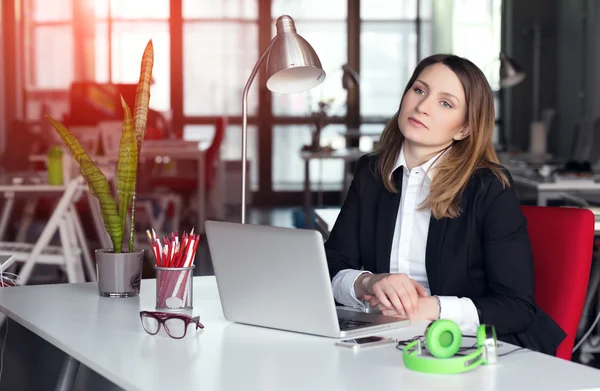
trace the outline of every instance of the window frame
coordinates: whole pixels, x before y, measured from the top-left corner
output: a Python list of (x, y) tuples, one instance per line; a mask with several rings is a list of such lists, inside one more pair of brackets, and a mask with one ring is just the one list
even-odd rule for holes
[[(279, 15), (272, 15), (271, 8), (272, 4), (271, 0), (257, 0), (257, 18), (184, 18), (182, 13), (183, 9), (183, 0), (170, 0), (169, 6), (170, 14), (168, 18), (152, 18), (136, 19), (112, 17), (109, 6), (107, 17), (94, 20), (107, 20), (108, 38), (108, 81), (113, 81), (112, 62), (112, 28), (114, 23), (123, 22), (131, 23), (142, 22), (167, 21), (169, 27), (170, 55), (170, 101), (172, 113), (172, 125), (177, 134), (183, 137), (183, 128), (187, 125), (213, 125), (218, 115), (185, 115), (183, 108), (184, 91), (183, 68), (184, 64), (183, 51), (183, 30), (186, 23), (225, 21), (237, 23), (258, 23), (258, 39), (256, 43), (259, 55), (266, 50), (272, 38), (274, 19)], [(310, 125), (314, 121), (308, 116), (297, 116), (275, 115), (273, 111), (273, 96), (265, 87), (265, 71), (263, 66), (253, 83), (259, 86), (257, 112), (248, 118), (249, 125), (257, 127), (258, 141), (258, 189), (252, 201), (257, 205), (300, 205), (303, 201), (303, 191), (275, 191), (273, 180), (273, 139), (275, 126), (295, 125)], [(361, 23), (366, 20), (361, 19), (359, 2), (347, 0), (346, 36), (347, 44), (347, 63), (360, 74), (360, 43)], [(351, 89), (348, 94), (347, 107), (347, 115), (330, 117), (330, 123), (346, 126), (351, 129), (358, 128), (363, 125), (383, 126), (390, 116), (360, 116), (360, 98), (358, 89)], [(51, 98), (68, 100), (68, 89), (46, 90), (35, 88), (26, 81), (32, 79), (30, 74), (21, 76), (24, 87), (24, 99), (42, 100)], [(72, 0), (73, 8), (73, 17), (70, 21), (44, 22), (24, 21), (24, 33), (30, 37), (36, 26), (49, 25), (71, 25), (75, 29), (78, 23), (82, 23), (78, 16), (82, 12), (79, 6), (84, 0)], [(74, 78), (78, 80), (83, 68), (84, 43), (78, 41), (77, 34), (74, 34)], [(24, 73), (30, 73), (35, 66), (34, 51), (35, 42), (29, 39), (30, 44), (23, 52), (25, 66)], [(415, 21), (417, 41), (414, 49), (418, 60), (421, 60), (421, 27), (423, 22), (418, 8)], [(324, 194), (325, 203), (332, 202), (339, 203), (339, 191), (331, 191)], [(229, 124), (239, 126), (241, 122), (241, 113), (229, 117)], [(349, 141), (350, 146), (358, 146), (358, 142)], [(30, 3), (34, 0), (22, 0), (26, 3)], [(417, 8), (421, 0), (416, 0)]]

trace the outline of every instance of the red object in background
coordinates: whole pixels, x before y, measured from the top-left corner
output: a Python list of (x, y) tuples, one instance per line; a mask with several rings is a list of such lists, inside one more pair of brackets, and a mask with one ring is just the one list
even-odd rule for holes
[[(229, 120), (225, 117), (218, 117), (215, 123), (215, 132), (211, 144), (205, 152), (204, 165), (205, 169), (204, 176), (206, 191), (209, 191), (213, 186), (215, 174), (214, 164), (219, 155), (225, 133)], [(195, 191), (197, 188), (197, 174), (190, 175), (188, 171), (185, 176), (180, 174), (169, 176), (160, 176), (152, 179), (151, 184), (154, 187), (165, 187), (175, 191), (179, 191), (183, 192), (190, 191)]]
[(12, 280), (5, 278), (1, 280), (0, 281), (0, 287), (14, 287), (15, 285), (15, 284)]
[(145, 134), (145, 139), (152, 140), (161, 140), (165, 139), (166, 135), (166, 131), (164, 128), (148, 127), (147, 128)]
[(534, 258), (534, 278), (535, 290), (534, 295), (536, 304), (554, 320), (567, 335), (557, 349), (556, 356), (563, 359), (570, 360), (585, 302), (590, 274), (594, 241), (594, 230), (595, 220), (593, 212), (587, 209), (556, 207), (522, 206), (528, 225), (528, 230)]
[(228, 124), (228, 119), (225, 117), (221, 117), (216, 120), (215, 126), (215, 133), (212, 142), (210, 146), (206, 151), (205, 158), (205, 181), (207, 189), (211, 189), (214, 181), (214, 163), (219, 155), (226, 128)]

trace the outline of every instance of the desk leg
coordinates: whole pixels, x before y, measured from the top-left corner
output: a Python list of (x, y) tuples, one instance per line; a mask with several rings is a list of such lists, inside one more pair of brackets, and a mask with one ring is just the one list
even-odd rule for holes
[(205, 196), (205, 154), (202, 150), (198, 159), (198, 198), (197, 221), (196, 232), (204, 233), (204, 225), (206, 217), (205, 206), (206, 197)]
[(63, 364), (61, 371), (59, 375), (57, 384), (55, 390), (58, 391), (69, 391), (73, 390), (74, 385), (79, 368), (80, 363), (71, 356), (67, 356)]
[(24, 208), (23, 216), (21, 220), (15, 242), (22, 243), (27, 242), (27, 232), (31, 225), (32, 224), (38, 202), (37, 197), (33, 197), (28, 199)]
[(305, 169), (304, 192), (304, 198), (305, 220), (305, 228), (312, 229), (314, 225), (310, 218), (311, 214), (311, 200), (310, 177), (310, 160), (306, 158), (305, 163)]
[(10, 197), (6, 198), (5, 203), (0, 220), (0, 240), (4, 240), (4, 238), (8, 224), (8, 221), (13, 209), (14, 203), (14, 199), (13, 197)]
[(548, 202), (548, 200), (552, 197), (542, 192), (538, 191), (537, 201), (537, 205), (540, 206), (547, 206)]

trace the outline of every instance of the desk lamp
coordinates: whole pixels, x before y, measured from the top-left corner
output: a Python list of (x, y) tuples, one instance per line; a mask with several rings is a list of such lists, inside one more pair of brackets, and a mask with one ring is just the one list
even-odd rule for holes
[(324, 81), (325, 75), (320, 61), (315, 51), (306, 40), (297, 34), (294, 21), (290, 16), (284, 15), (277, 18), (276, 25), (277, 33), (255, 65), (243, 91), (242, 104), (242, 188), (241, 223), (245, 224), (246, 210), (246, 173), (247, 151), (247, 97), (249, 89), (258, 71), (265, 60), (267, 61), (266, 86), (270, 91), (282, 94), (289, 94), (302, 92), (312, 89)]
[[(510, 88), (519, 84), (526, 78), (526, 75), (522, 68), (512, 59), (502, 52), (500, 54), (500, 78), (499, 83), (501, 88), (504, 89)], [(508, 150), (508, 142), (506, 137), (505, 124), (502, 124), (499, 130), (500, 145)]]
[(523, 71), (521, 67), (511, 59), (507, 57), (504, 53), (500, 53), (500, 86), (503, 88), (508, 88), (517, 85), (525, 79), (526, 75)]

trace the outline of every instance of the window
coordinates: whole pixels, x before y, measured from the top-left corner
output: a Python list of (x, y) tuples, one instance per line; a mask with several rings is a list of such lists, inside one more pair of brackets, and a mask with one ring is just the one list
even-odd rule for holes
[[(359, 3), (343, 0), (122, 0), (25, 0), (23, 14), (28, 28), (24, 33), (24, 83), (27, 89), (26, 113), (28, 119), (39, 119), (40, 113), (50, 113), (57, 118), (69, 110), (68, 90), (73, 80), (94, 80), (99, 83), (137, 83), (142, 52), (149, 39), (154, 42), (155, 58), (150, 105), (174, 120), (174, 124), (183, 126), (184, 139), (213, 139), (212, 119), (217, 116), (231, 116), (231, 123), (240, 124), (242, 91), (259, 56), (259, 34), (276, 35), (276, 19), (284, 13), (293, 17), (298, 32), (317, 52), (327, 76), (323, 83), (310, 91), (289, 95), (271, 94), (271, 108), (273, 121), (260, 134), (256, 126), (249, 126), (248, 153), (251, 163), (251, 185), (256, 191), (259, 181), (258, 154), (269, 154), (272, 183), (260, 192), (302, 190), (304, 183), (304, 163), (299, 154), (302, 146), (310, 143), (314, 114), (318, 112), (320, 101), (328, 104), (326, 111), (329, 116), (344, 117), (347, 113), (347, 91), (342, 88), (342, 65), (348, 62), (348, 48), (360, 51), (360, 116), (365, 123), (360, 128), (373, 134), (359, 139), (359, 148), (365, 152), (371, 150), (386, 121), (397, 111), (403, 90), (418, 61), (434, 52), (452, 52), (470, 59), (483, 70), (494, 89), (498, 86), (501, 0), (363, 0)], [(315, 161), (311, 162), (311, 180), (315, 189), (340, 190), (344, 163), (334, 160)], [(321, 143), (338, 149), (346, 147), (345, 125), (329, 123), (322, 131)], [(230, 125), (223, 146), (223, 158), (236, 160), (241, 157), (240, 125)], [(348, 6), (356, 7), (351, 14), (360, 13), (361, 34), (357, 42), (348, 42)], [(252, 122), (259, 113), (259, 91), (266, 81), (256, 79), (249, 92), (248, 107)], [(172, 50), (172, 31), (181, 31), (182, 54)], [(259, 26), (259, 16), (271, 14), (270, 26)], [(184, 103), (170, 114), (172, 100)], [(179, 3), (183, 15), (170, 15)], [(272, 142), (259, 142), (259, 137), (273, 137)], [(183, 85), (171, 86), (171, 79)], [(270, 149), (259, 151), (259, 145)]]
[(347, 62), (347, 0), (330, 0), (325, 2), (317, 0), (293, 1), (273, 0), (272, 5), (272, 36), (276, 36), (276, 29), (275, 22), (280, 15), (291, 15), (295, 22), (298, 34), (308, 41), (318, 55), (326, 75), (325, 81), (317, 87), (306, 92), (287, 95), (273, 94), (273, 114), (281, 116), (305, 116), (317, 111), (319, 101), (333, 99), (331, 114), (342, 116), (346, 114), (346, 91), (342, 88), (341, 81), (342, 73), (341, 68), (343, 64)]
[[(216, 2), (209, 0), (183, 0), (182, 6), (183, 26), (183, 113), (185, 117), (220, 116), (241, 116), (241, 103), (243, 90), (255, 64), (259, 57), (258, 48), (258, 0), (223, 0)], [(241, 160), (241, 125), (229, 125), (223, 143), (222, 160)], [(248, 158), (250, 162), (249, 181), (252, 190), (258, 190), (258, 132), (256, 127), (248, 125)], [(213, 126), (195, 125), (185, 125), (183, 139), (212, 139), (214, 131)], [(259, 82), (256, 78), (248, 94), (248, 116), (256, 115), (259, 103)]]
[(257, 20), (258, 16), (258, 5), (256, 0), (221, 0), (217, 1), (211, 0), (183, 0), (182, 7), (182, 12), (184, 19), (221, 19), (226, 18), (252, 20)]
[[(116, 0), (94, 0), (95, 24), (95, 47), (94, 72), (96, 81), (102, 83), (118, 83), (135, 84), (139, 81), (140, 63), (144, 49), (149, 40), (152, 39), (154, 50), (153, 81), (151, 88), (150, 108), (164, 112), (170, 110), (170, 36), (168, 19), (170, 14), (169, 0), (130, 0), (126, 1)], [(111, 36), (109, 42), (109, 23), (111, 27)], [(110, 5), (110, 19), (107, 19), (109, 14)]]
[(101, 83), (108, 83), (110, 79), (109, 70), (109, 53), (108, 28), (108, 22), (104, 20), (95, 22), (95, 48), (94, 67), (95, 81)]
[(28, 69), (26, 80), (28, 90), (51, 89), (65, 89), (69, 87), (74, 78), (74, 59), (72, 13), (73, 5), (71, 0), (58, 0), (51, 2), (43, 0), (32, 0), (29, 4), (31, 8), (25, 15), (30, 15), (29, 48), (27, 65)]
[[(302, 190), (304, 185), (305, 164), (299, 153), (304, 145), (310, 144), (312, 128), (308, 125), (283, 126), (274, 126), (273, 165), (273, 191), (294, 191)], [(339, 159), (315, 159), (310, 162), (311, 190), (337, 191), (342, 190), (343, 183), (344, 163)], [(335, 149), (343, 149), (346, 143), (344, 134), (346, 130), (345, 125), (334, 124), (324, 128), (321, 134), (321, 146), (329, 146)], [(379, 124), (365, 124), (360, 127), (360, 132), (366, 134), (359, 139), (359, 150), (366, 152), (372, 151), (384, 126)]]
[(362, 0), (360, 7), (360, 14), (362, 19), (383, 21), (388, 20), (403, 20), (412, 21), (416, 19), (417, 11), (417, 0), (405, 0), (401, 1), (393, 0)]
[[(183, 30), (184, 104), (184, 116), (241, 115), (241, 106), (242, 92), (255, 64), (259, 57), (258, 48), (258, 5), (256, 0), (224, 0), (217, 2), (206, 0), (184, 0), (182, 5), (184, 22)], [(258, 106), (258, 84), (256, 79), (248, 93), (248, 115), (256, 114)]]
[(42, 25), (34, 28), (33, 36), (34, 46), (33, 63), (38, 65), (34, 67), (30, 85), (36, 89), (68, 89), (74, 78), (74, 65), (73, 30), (71, 25), (52, 25), (46, 26)]
[[(133, 19), (137, 20), (152, 19), (158, 19), (163, 20), (169, 18), (170, 12), (169, 6), (170, 0), (110, 0), (111, 14), (111, 18), (118, 19)], [(102, 3), (106, 2), (106, 0), (100, 0)], [(104, 14), (104, 18), (108, 17)]]
[(140, 65), (144, 49), (150, 38), (153, 42), (154, 52), (154, 65), (153, 65), (150, 107), (158, 111), (167, 111), (171, 108), (170, 99), (170, 54), (169, 27), (167, 22), (113, 22), (112, 41), (112, 82), (133, 84), (137, 83), (139, 79)]
[[(496, 91), (499, 89), (499, 55), (501, 48), (501, 0), (456, 0), (452, 2), (444, 2), (440, 0), (434, 0), (434, 18), (436, 25), (432, 33), (432, 40), (438, 51), (449, 52), (469, 59), (480, 68), (485, 75), (492, 89)], [(498, 141), (498, 132), (494, 131), (493, 139), (494, 144)], [(497, 110), (495, 118), (499, 118), (500, 114)], [(495, 95), (496, 108), (499, 103)], [(469, 13), (463, 12), (468, 9)]]
[(401, 96), (409, 77), (417, 62), (415, 46), (416, 42), (416, 33), (414, 24), (410, 22), (391, 22), (387, 23), (375, 22), (362, 22), (361, 31), (361, 86), (360, 107), (362, 116), (380, 116), (390, 118), (398, 109)]
[[(241, 115), (241, 102), (243, 89), (255, 63), (259, 57), (258, 50), (258, 28), (256, 23), (242, 23), (226, 21), (208, 21), (204, 22), (185, 22), (184, 27), (184, 47), (183, 51), (184, 59), (184, 115), (188, 116)], [(258, 79), (255, 80), (248, 95), (248, 115), (256, 114), (258, 106)]]
[[(308, 125), (280, 125), (273, 128), (273, 166), (272, 178), (274, 191), (287, 191), (302, 190), (304, 184), (305, 166), (304, 161), (300, 156), (301, 148), (311, 142), (312, 128)], [(336, 159), (316, 159), (310, 161), (310, 171), (311, 189), (316, 190), (341, 190), (342, 182), (344, 165), (342, 160)], [(345, 130), (345, 125), (330, 125), (321, 130), (321, 145), (336, 148), (343, 148), (346, 140), (342, 134)]]
[[(347, 0), (332, 0), (324, 2), (317, 0), (294, 1), (284, 0), (273, 0), (271, 12), (272, 18), (272, 37), (276, 35), (276, 19), (282, 15), (290, 15), (294, 19), (297, 31), (313, 48), (318, 55), (326, 75), (325, 82), (309, 91), (291, 95), (273, 94), (272, 104), (274, 116), (289, 116), (308, 117), (319, 110), (319, 101), (325, 101), (331, 104), (326, 114), (342, 116), (346, 115), (346, 92), (341, 85), (342, 65), (347, 62)], [(273, 191), (303, 190), (305, 165), (299, 154), (303, 145), (310, 144), (313, 125), (274, 125), (273, 130), (272, 185)], [(312, 160), (311, 164), (311, 184), (320, 188), (341, 189), (344, 166), (342, 160)], [(328, 125), (323, 128), (321, 135), (321, 144), (341, 148), (345, 147), (345, 139), (341, 134), (346, 128), (341, 125)], [(305, 120), (310, 123), (310, 117)]]
[[(493, 90), (499, 89), (499, 62), (501, 25), (501, 0), (455, 0), (452, 22), (452, 52), (469, 59), (481, 69), (488, 79)], [(469, 9), (469, 16), (460, 10)]]
[(73, 16), (72, 14), (73, 6), (72, 0), (55, 0), (51, 2), (44, 0), (29, 0), (33, 8), (30, 13), (32, 16), (32, 21), (36, 23), (55, 22), (63, 22), (70, 23)]
[[(417, 0), (404, 1), (384, 0), (371, 0), (361, 2), (361, 37), (360, 41), (361, 59), (361, 92), (360, 101), (361, 115), (378, 117), (389, 118), (398, 110), (402, 94), (410, 77), (420, 58), (417, 58), (417, 29), (416, 25), (417, 7)], [(420, 40), (421, 44), (421, 58), (431, 54), (430, 34), (431, 28), (431, 0), (420, 0), (419, 7), (421, 22)]]

